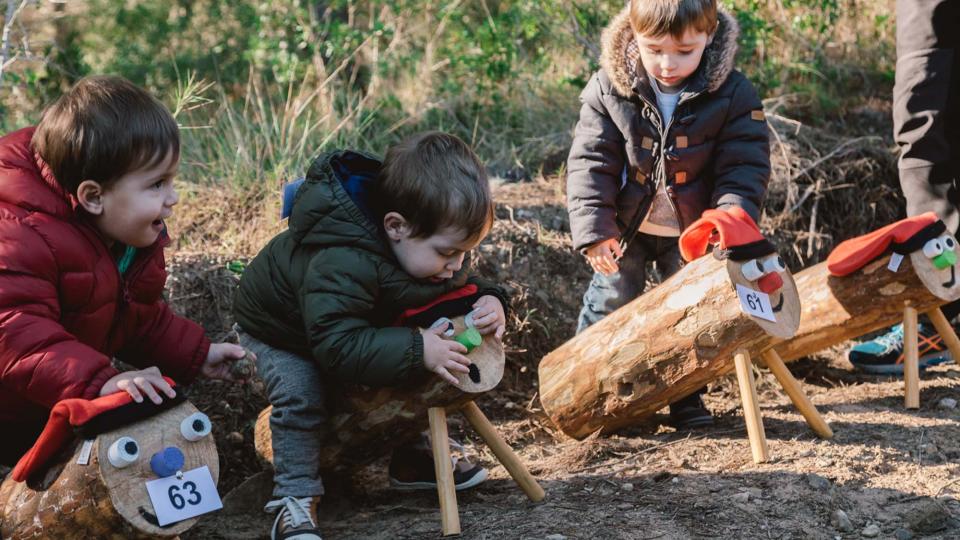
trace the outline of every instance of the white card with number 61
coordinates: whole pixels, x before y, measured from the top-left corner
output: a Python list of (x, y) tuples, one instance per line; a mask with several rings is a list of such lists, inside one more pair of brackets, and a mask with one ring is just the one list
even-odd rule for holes
[(741, 305), (742, 310), (747, 314), (773, 322), (776, 322), (771, 305), (769, 295), (765, 293), (751, 289), (740, 284), (736, 284), (736, 289)]
[(163, 526), (190, 518), (219, 509), (223, 507), (221, 500), (211, 474), (207, 466), (203, 466), (186, 472), (179, 478), (172, 476), (149, 481), (146, 485), (159, 525)]

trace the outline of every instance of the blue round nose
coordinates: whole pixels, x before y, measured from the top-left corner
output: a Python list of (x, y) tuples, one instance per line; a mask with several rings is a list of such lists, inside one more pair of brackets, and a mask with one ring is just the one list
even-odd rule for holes
[(167, 447), (152, 456), (150, 462), (151, 468), (156, 475), (160, 477), (168, 477), (173, 475), (182, 470), (185, 460), (184, 456), (181, 450), (176, 447)]

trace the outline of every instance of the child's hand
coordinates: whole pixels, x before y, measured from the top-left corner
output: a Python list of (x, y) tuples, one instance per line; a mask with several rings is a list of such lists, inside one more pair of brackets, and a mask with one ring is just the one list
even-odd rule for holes
[(465, 346), (455, 341), (446, 339), (441, 335), (445, 329), (442, 325), (436, 328), (421, 330), (424, 344), (423, 362), (426, 368), (451, 384), (458, 384), (457, 378), (449, 372), (456, 371), (468, 374), (470, 361), (464, 354), (468, 351)]
[(497, 297), (490, 295), (483, 296), (473, 305), (472, 318), (475, 328), (483, 335), (490, 334), (492, 331), (497, 339), (501, 339), (504, 333), (506, 324), (504, 308)]
[[(243, 358), (248, 354), (246, 350), (239, 345), (230, 343), (215, 343), (210, 346), (207, 357), (201, 369), (201, 373), (206, 377), (216, 379), (239, 382), (231, 373), (232, 364)], [(249, 353), (251, 357), (255, 360), (253, 353)]]
[(595, 271), (604, 275), (610, 275), (618, 272), (619, 268), (617, 262), (623, 255), (618, 239), (611, 238), (606, 240), (599, 242), (586, 249), (585, 255), (589, 263)]
[(160, 370), (156, 367), (151, 367), (143, 370), (123, 372), (109, 379), (100, 390), (99, 395), (103, 396), (123, 391), (127, 392), (137, 403), (141, 403), (143, 399), (143, 393), (147, 395), (153, 403), (158, 404), (162, 402), (161, 392), (171, 399), (177, 394), (162, 376)]

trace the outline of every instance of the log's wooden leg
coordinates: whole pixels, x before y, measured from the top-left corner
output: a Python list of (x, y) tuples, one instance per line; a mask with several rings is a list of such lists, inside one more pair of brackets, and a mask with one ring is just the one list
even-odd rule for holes
[(919, 409), (919, 385), (918, 318), (917, 310), (909, 304), (904, 307), (904, 318), (903, 322), (904, 336), (904, 346), (903, 351), (904, 359), (905, 407), (909, 409)]
[(940, 308), (936, 308), (926, 313), (926, 314), (935, 327), (938, 333), (944, 341), (955, 363), (960, 364), (960, 340), (950, 322), (948, 321)]
[(461, 531), (451, 459), (445, 410), (441, 407), (433, 407), (428, 409), (428, 415), (432, 447), (440, 506), (443, 532), (443, 536), (459, 535)]
[(526, 467), (510, 447), (500, 436), (494, 427), (479, 408), (473, 401), (469, 401), (462, 407), (461, 411), (480, 436), (493, 452), (497, 458), (529, 498), (535, 502), (543, 501), (546, 493), (530, 473)]
[(759, 463), (769, 461), (769, 454), (757, 397), (750, 356), (746, 350), (739, 350), (734, 355), (736, 374), (738, 380), (743, 410), (754, 462)]
[(804, 417), (811, 428), (820, 438), (829, 439), (833, 437), (832, 430), (819, 413), (814, 405), (803, 391), (799, 383), (792, 375), (777, 352), (771, 348), (761, 354), (768, 367), (777, 379), (795, 406)]

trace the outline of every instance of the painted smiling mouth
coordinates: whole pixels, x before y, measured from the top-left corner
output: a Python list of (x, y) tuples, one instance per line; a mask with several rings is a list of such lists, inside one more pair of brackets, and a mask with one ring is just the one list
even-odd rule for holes
[(784, 303), (784, 295), (781, 293), (779, 302), (776, 306), (772, 308), (773, 313), (774, 312), (779, 312), (782, 310)]
[(942, 286), (949, 288), (956, 284), (956, 274), (955, 270), (956, 268), (955, 266), (951, 266), (951, 277), (949, 281), (945, 283), (942, 283)]
[(141, 505), (138, 509), (141, 516), (146, 521), (152, 525), (161, 528), (167, 528), (171, 527), (176, 524), (176, 522), (172, 523), (162, 526), (160, 526), (157, 518), (154, 514), (146, 510), (146, 508)]

